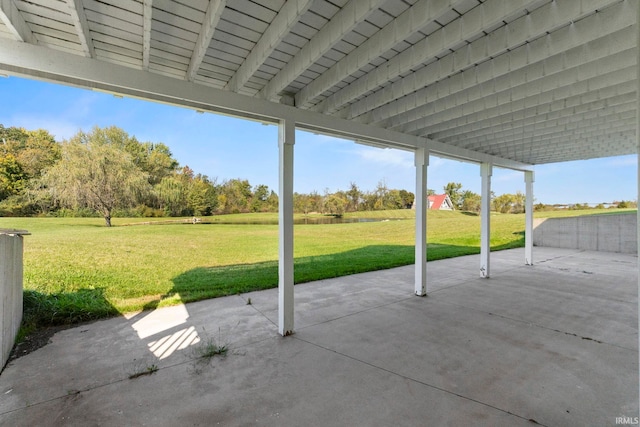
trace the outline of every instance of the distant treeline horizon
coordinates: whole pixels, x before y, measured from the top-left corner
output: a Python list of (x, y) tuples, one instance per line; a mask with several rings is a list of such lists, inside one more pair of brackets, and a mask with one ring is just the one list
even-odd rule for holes
[[(103, 216), (109, 226), (111, 216), (152, 217), (207, 216), (218, 214), (260, 212), (278, 212), (278, 193), (263, 184), (252, 184), (247, 179), (236, 178), (219, 181), (180, 164), (165, 144), (154, 142), (141, 142), (118, 127), (95, 127), (89, 132), (79, 132), (68, 140), (58, 141), (45, 129), (30, 130), (0, 125), (0, 216)], [(346, 190), (303, 193), (294, 193), (294, 211), (300, 213), (314, 212), (338, 215), (348, 212), (403, 209), (412, 209), (416, 195), (409, 190), (389, 188), (382, 178), (373, 190), (363, 190), (353, 181)], [(448, 194), (455, 209), (476, 212), (480, 211), (480, 195), (462, 188), (461, 183), (449, 182), (440, 193)], [(504, 213), (524, 213), (525, 197), (521, 192), (514, 194), (492, 195), (492, 210)], [(573, 209), (591, 208), (587, 204), (553, 205), (537, 203), (534, 210)], [(635, 207), (637, 202), (622, 201), (606, 204), (613, 207)], [(604, 202), (593, 207), (605, 208)], [(429, 189), (427, 194), (436, 194), (435, 190)]]

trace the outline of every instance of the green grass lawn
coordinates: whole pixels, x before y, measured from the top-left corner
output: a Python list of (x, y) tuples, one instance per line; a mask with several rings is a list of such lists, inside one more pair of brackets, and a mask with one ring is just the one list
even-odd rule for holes
[[(26, 229), (33, 234), (25, 237), (24, 264), (25, 320), (36, 326), (49, 324), (70, 323), (161, 306), (269, 288), (277, 286), (278, 225), (209, 224), (133, 225), (150, 219), (114, 218), (112, 228), (106, 228), (101, 218), (0, 218), (0, 228)], [(295, 226), (295, 279), (297, 283), (414, 263), (414, 224), (412, 211), (375, 212), (377, 218), (406, 218), (379, 222)], [(480, 217), (459, 212), (434, 212), (428, 214), (428, 259), (432, 260), (479, 253)], [(492, 249), (496, 250), (523, 246), (524, 215), (508, 215), (492, 214)], [(224, 222), (277, 221), (277, 214), (224, 215)], [(555, 211), (535, 216), (559, 216)], [(214, 222), (222, 217), (204, 218)], [(347, 216), (372, 216), (360, 213)], [(589, 210), (582, 213), (601, 213)]]

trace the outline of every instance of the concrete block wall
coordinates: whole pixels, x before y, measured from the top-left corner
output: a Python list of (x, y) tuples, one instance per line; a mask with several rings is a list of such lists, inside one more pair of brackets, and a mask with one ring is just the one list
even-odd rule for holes
[(609, 252), (630, 253), (637, 253), (637, 215), (633, 213), (623, 213), (619, 214), (593, 215), (575, 217), (534, 219), (533, 242), (535, 246), (541, 246)]
[(0, 301), (2, 301), (2, 312), (0, 316), (0, 346), (1, 352), (0, 369), (4, 367), (7, 362), (15, 341), (21, 323), (23, 311), (23, 236), (28, 232), (15, 230), (0, 230)]

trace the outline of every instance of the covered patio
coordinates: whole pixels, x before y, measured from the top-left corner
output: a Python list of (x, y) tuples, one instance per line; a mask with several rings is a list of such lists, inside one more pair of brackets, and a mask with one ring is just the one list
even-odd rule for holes
[[(253, 296), (249, 307), (242, 296), (190, 305), (189, 320), (201, 309), (209, 336), (226, 323), (215, 316), (225, 312), (240, 328), (231, 343), (236, 354), (197, 378), (181, 382), (192, 362), (156, 356), (160, 372), (131, 383), (112, 365), (99, 380), (100, 364), (124, 363), (106, 354), (118, 339), (146, 354), (149, 348), (127, 319), (115, 319), (58, 334), (60, 338), (77, 332), (83, 349), (95, 355), (58, 353), (54, 344), (32, 356), (47, 354), (36, 370), (18, 371), (19, 362), (3, 373), (2, 418), (20, 422), (41, 409), (39, 421), (69, 416), (91, 420), (127, 414), (133, 424), (162, 424), (177, 416), (203, 425), (218, 417), (223, 424), (390, 424), (402, 418), (413, 424), (432, 416), (433, 423), (455, 423), (458, 418), (495, 424), (615, 424), (617, 417), (638, 416), (638, 259), (627, 255), (533, 249), (534, 165), (638, 153), (638, 108), (640, 16), (637, 0), (193, 0), (0, 0), (0, 74), (43, 80), (279, 125), (279, 290)], [(304, 285), (293, 290), (293, 164), (296, 128), (341, 137), (363, 144), (415, 153), (416, 232), (415, 267), (334, 280), (331, 286)], [(426, 195), (430, 154), (476, 163), (482, 182), (481, 255), (470, 259), (426, 264)], [(525, 250), (490, 254), (491, 176), (496, 166), (521, 171), (526, 188)], [(20, 392), (11, 370), (23, 376), (38, 373), (32, 392)], [(76, 383), (60, 382), (55, 373), (72, 361)], [(295, 335), (288, 341), (273, 337), (276, 328), (281, 336)], [(116, 391), (126, 383), (133, 396)], [(437, 269), (448, 262), (456, 268)]]
[[(474, 275), (479, 255), (429, 263), (429, 278), (434, 285), (428, 299), (415, 298), (410, 290), (414, 274), (411, 266), (305, 284), (296, 286), (297, 332), (285, 339), (272, 332), (278, 319), (277, 289), (216, 299), (92, 323), (57, 333), (46, 347), (11, 362), (0, 377), (0, 424), (21, 426), (46, 425), (167, 425), (275, 425), (465, 425), (518, 426), (617, 425), (616, 420), (638, 416), (637, 361), (637, 257), (629, 255), (537, 247), (538, 261), (534, 267), (521, 264), (523, 249), (496, 252), (493, 257), (497, 272), (488, 282)], [(226, 357), (200, 358), (198, 349), (211, 340), (230, 346)], [(158, 372), (130, 379), (154, 364)]]
[(358, 143), (414, 151), (416, 172), (416, 256), (414, 290), (417, 296), (427, 295), (427, 181), (430, 154), (477, 163), (482, 181), (480, 276), (491, 277), (490, 234), (491, 177), (495, 166), (522, 171), (526, 187), (525, 264), (533, 264), (533, 189), (535, 164), (638, 153), (638, 54), (640, 34), (638, 2), (623, 0), (508, 0), (367, 0), (357, 1), (297, 0), (293, 1), (199, 0), (188, 4), (170, 0), (32, 0), (3, 0), (0, 4), (0, 72), (83, 87), (99, 91), (271, 123), (279, 124), (279, 333), (285, 336), (294, 333), (293, 250), (293, 201), (295, 129), (301, 129), (347, 138)]
[(626, 0), (439, 0), (339, 0), (253, 1), (200, 0), (187, 3), (169, 0), (3, 0), (0, 4), (0, 73), (46, 80), (124, 96), (172, 104), (196, 110), (231, 115), (279, 125), (279, 333), (285, 336), (294, 333), (293, 246), (293, 210), (295, 129), (300, 129), (347, 138), (363, 144), (415, 152), (416, 239), (414, 291), (419, 297), (427, 295), (426, 228), (428, 166), (430, 154), (477, 163), (481, 180), (481, 254), (478, 271), (483, 278), (491, 277), (490, 235), (491, 179), (495, 166), (522, 171), (526, 189), (525, 265), (534, 263), (532, 236), (534, 165), (540, 164), (638, 153), (638, 55), (640, 32), (638, 2)]

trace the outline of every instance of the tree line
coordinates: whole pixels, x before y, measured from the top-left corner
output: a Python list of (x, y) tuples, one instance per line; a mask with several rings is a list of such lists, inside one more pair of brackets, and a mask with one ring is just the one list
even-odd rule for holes
[[(480, 212), (481, 196), (471, 191), (462, 189), (462, 184), (451, 182), (444, 186), (444, 192), (448, 194), (455, 208), (459, 210), (470, 212)], [(508, 214), (519, 214), (525, 212), (526, 195), (519, 191), (514, 194), (508, 193), (497, 195), (491, 191), (491, 210), (497, 212)], [(610, 208), (637, 208), (637, 203), (633, 201), (626, 201), (622, 200), (611, 203), (601, 203), (591, 206), (587, 203), (581, 204), (580, 203), (568, 205), (550, 205), (542, 203), (537, 203), (533, 205), (534, 211), (573, 210), (604, 209), (608, 206)], [(433, 190), (428, 190), (428, 194), (434, 194)]]
[[(0, 216), (90, 216), (101, 215), (110, 226), (112, 216), (142, 216), (146, 217), (177, 216), (207, 216), (215, 214), (258, 212), (278, 212), (278, 195), (266, 185), (253, 185), (246, 179), (229, 179), (221, 182), (179, 164), (164, 143), (141, 142), (118, 127), (94, 128), (89, 132), (79, 132), (68, 140), (58, 142), (48, 131), (40, 129), (32, 131), (15, 127), (5, 127), (0, 124)], [(390, 189), (383, 180), (371, 191), (363, 191), (352, 181), (348, 189), (332, 192), (326, 189), (322, 195), (316, 191), (306, 194), (294, 193), (294, 210), (299, 213), (317, 213), (341, 215), (347, 212), (377, 210), (410, 209), (414, 203), (414, 193), (401, 189)], [(481, 196), (463, 188), (461, 183), (449, 182), (442, 190), (449, 195), (455, 209), (479, 213)], [(515, 194), (492, 195), (492, 209), (502, 213), (523, 213), (525, 208), (525, 196), (519, 192)], [(549, 205), (537, 204), (535, 210), (549, 210)], [(618, 207), (636, 206), (631, 202), (621, 202)], [(435, 194), (434, 190), (428, 189), (427, 194)]]
[(319, 212), (327, 214), (340, 215), (348, 212), (382, 210), (411, 209), (413, 205), (415, 197), (414, 193), (401, 189), (389, 189), (384, 180), (381, 180), (373, 191), (363, 191), (355, 183), (351, 182), (348, 190), (339, 190), (333, 193), (326, 189), (322, 195), (315, 191), (308, 194), (294, 193), (294, 211), (301, 213)]
[[(278, 195), (265, 184), (253, 185), (246, 179), (229, 179), (221, 182), (179, 164), (164, 143), (141, 142), (118, 127), (94, 128), (89, 132), (79, 132), (68, 140), (57, 142), (49, 132), (41, 129), (33, 131), (0, 125), (0, 216), (88, 216), (101, 215), (110, 226), (112, 216), (206, 216), (216, 214), (256, 212), (278, 212)], [(348, 191), (342, 191), (294, 195), (294, 210), (303, 213), (316, 212), (340, 215), (348, 211), (412, 208), (414, 194), (404, 190), (389, 189), (382, 180), (373, 192), (362, 191), (352, 182)]]
[[(463, 190), (462, 184), (451, 182), (444, 187), (444, 192), (449, 195), (454, 208), (462, 211), (479, 213), (481, 209), (481, 195), (468, 190)], [(491, 210), (502, 213), (511, 213), (516, 214), (525, 212), (525, 196), (521, 191), (514, 194), (504, 194), (497, 196), (491, 191)], [(428, 189), (428, 193), (432, 191)]]

